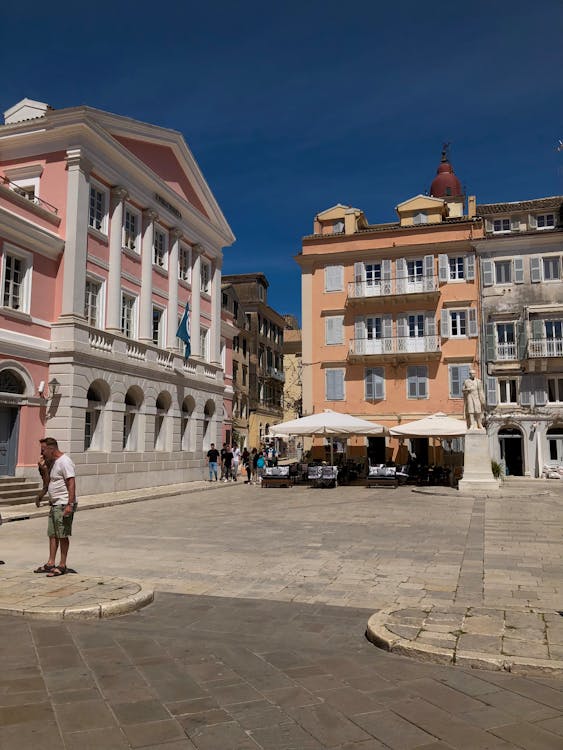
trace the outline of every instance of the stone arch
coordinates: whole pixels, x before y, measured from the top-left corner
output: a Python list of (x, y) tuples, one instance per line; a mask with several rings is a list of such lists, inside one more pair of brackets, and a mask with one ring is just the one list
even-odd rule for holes
[(36, 389), (32, 377), (26, 368), (18, 362), (14, 360), (5, 360), (0, 363), (0, 382), (2, 382), (2, 375), (16, 383), (20, 390), (14, 391), (10, 390), (8, 391), (4, 390), (3, 392), (13, 393), (15, 395), (30, 397), (34, 396)]
[(181, 449), (184, 451), (193, 452), (195, 449), (195, 421), (193, 418), (196, 406), (195, 398), (188, 394), (183, 400), (181, 407)]
[(122, 448), (126, 451), (138, 451), (144, 449), (141, 444), (142, 434), (139, 413), (144, 402), (144, 394), (141, 388), (137, 384), (129, 387), (125, 394), (124, 399), (125, 408), (123, 417)]
[(86, 395), (87, 404), (84, 414), (84, 450), (96, 450), (101, 451), (106, 449), (105, 440), (105, 436), (107, 433), (111, 434), (111, 414), (110, 417), (109, 427), (105, 425), (106, 420), (104, 413), (105, 407), (108, 402), (110, 395), (110, 387), (106, 381), (98, 377), (90, 383)]
[(154, 450), (161, 451), (167, 450), (168, 446), (168, 429), (169, 425), (168, 414), (172, 401), (171, 394), (167, 391), (161, 391), (155, 399), (155, 408), (154, 427), (153, 444)]

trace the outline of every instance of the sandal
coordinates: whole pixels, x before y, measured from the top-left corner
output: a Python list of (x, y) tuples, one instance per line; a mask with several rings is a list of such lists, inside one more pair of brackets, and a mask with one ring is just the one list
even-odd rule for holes
[(47, 563), (45, 563), (37, 568), (32, 572), (37, 573), (47, 573), (53, 570), (55, 566)]
[(67, 568), (64, 566), (59, 565), (52, 568), (52, 569), (48, 574), (47, 572), (47, 577), (58, 577), (63, 575), (67, 573)]

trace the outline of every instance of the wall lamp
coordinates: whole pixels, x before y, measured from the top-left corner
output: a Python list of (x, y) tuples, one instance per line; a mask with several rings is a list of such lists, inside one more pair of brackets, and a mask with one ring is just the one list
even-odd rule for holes
[(48, 382), (49, 391), (49, 395), (51, 399), (55, 397), (58, 391), (60, 384), (58, 380), (54, 377)]

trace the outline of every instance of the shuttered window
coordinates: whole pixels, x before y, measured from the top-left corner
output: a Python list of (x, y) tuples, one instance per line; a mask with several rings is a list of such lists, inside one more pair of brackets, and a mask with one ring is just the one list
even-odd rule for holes
[(343, 266), (327, 266), (325, 269), (325, 292), (340, 291), (343, 289)]
[(409, 366), (407, 369), (407, 399), (424, 399), (428, 398), (428, 370), (427, 366)]
[(384, 377), (384, 368), (380, 367), (376, 368), (365, 368), (365, 400), (381, 400), (385, 398)]
[(326, 401), (344, 400), (344, 369), (327, 369), (325, 372), (325, 387)]
[(449, 397), (453, 399), (459, 399), (463, 398), (463, 394), (462, 390), (464, 381), (469, 377), (470, 364), (459, 364), (457, 365), (449, 365)]
[(332, 316), (325, 318), (325, 343), (328, 345), (343, 344), (343, 316)]

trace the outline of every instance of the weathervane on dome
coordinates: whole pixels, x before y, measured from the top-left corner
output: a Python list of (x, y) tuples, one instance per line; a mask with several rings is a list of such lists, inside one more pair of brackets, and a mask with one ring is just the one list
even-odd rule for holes
[(446, 162), (449, 160), (449, 156), (448, 152), (451, 144), (450, 142), (445, 142), (443, 143), (441, 159), (442, 162)]

